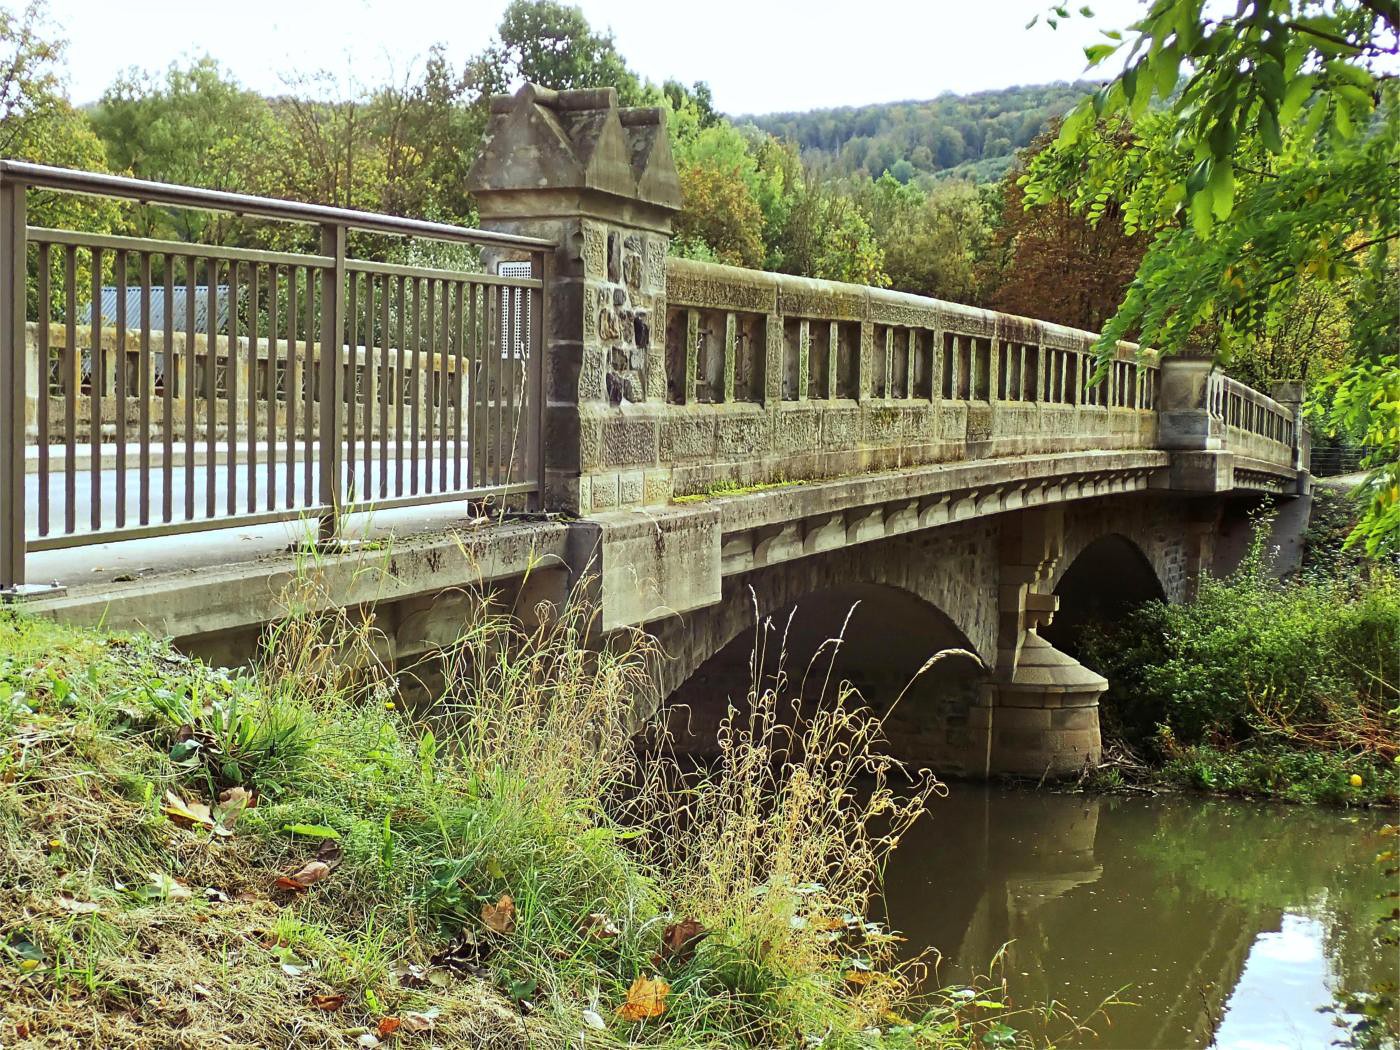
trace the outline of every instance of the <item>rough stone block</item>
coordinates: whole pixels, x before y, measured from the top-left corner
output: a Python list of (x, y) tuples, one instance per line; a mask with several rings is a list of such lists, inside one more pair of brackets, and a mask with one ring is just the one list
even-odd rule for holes
[(612, 510), (619, 505), (619, 491), (618, 476), (614, 473), (593, 475), (591, 479), (591, 506), (594, 512)]
[(602, 427), (603, 463), (610, 466), (641, 465), (650, 465), (657, 462), (657, 424), (652, 418), (640, 419), (619, 419), (606, 421)]
[(761, 455), (770, 450), (772, 442), (767, 413), (755, 412), (749, 414), (721, 417), (717, 423), (717, 447), (720, 454), (725, 456), (750, 455)]
[(644, 476), (641, 470), (624, 472), (619, 475), (619, 505), (630, 506), (643, 502), (644, 486)]
[(653, 505), (664, 504), (670, 501), (672, 493), (671, 473), (667, 470), (645, 471), (643, 486), (643, 497), (642, 502), (647, 505)]
[(660, 434), (661, 457), (663, 462), (711, 457), (715, 454), (717, 418), (714, 413), (703, 410), (684, 414), (672, 414), (662, 421)]

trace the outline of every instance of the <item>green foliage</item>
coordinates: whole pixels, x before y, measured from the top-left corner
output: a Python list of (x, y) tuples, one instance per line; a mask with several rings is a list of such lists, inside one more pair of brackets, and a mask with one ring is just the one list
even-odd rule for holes
[[(1391, 568), (1375, 565), (1352, 569), (1335, 564), (1288, 583), (1275, 582), (1264, 569), (1262, 548), (1258, 542), (1247, 563), (1229, 579), (1203, 579), (1196, 601), (1187, 605), (1146, 604), (1119, 622), (1087, 626), (1078, 642), (1083, 660), (1109, 677), (1111, 687), (1102, 707), (1110, 730), (1163, 759), (1168, 776), (1204, 789), (1338, 802), (1391, 801), (1400, 796), (1400, 646), (1400, 580)], [(1358, 787), (1349, 782), (1353, 772), (1363, 779)]]
[[(1347, 394), (1333, 421), (1354, 431), (1389, 433), (1394, 425), (1395, 311), (1378, 291), (1393, 275), (1392, 252), (1400, 231), (1400, 186), (1392, 175), (1400, 156), (1400, 91), (1384, 64), (1396, 51), (1400, 9), (1393, 1), (1264, 0), (1222, 12), (1208, 11), (1198, 0), (1156, 0), (1126, 34), (1113, 30), (1086, 51), (1092, 66), (1122, 52), (1125, 70), (1067, 115), (1055, 147), (1041, 155), (1027, 177), (1028, 201), (1062, 198), (1096, 222), (1109, 201), (1119, 204), (1125, 230), (1149, 232), (1152, 243), (1118, 312), (1105, 328), (1098, 348), (1106, 357), (1115, 341), (1134, 331), (1165, 354), (1203, 343), (1229, 359), (1270, 337), (1311, 286), (1320, 285), (1344, 303), (1362, 347), (1331, 381)], [(1374, 496), (1357, 536), (1374, 550), (1393, 543), (1396, 527), (1393, 457), (1375, 462)], [(1102, 127), (1116, 128), (1123, 119), (1133, 121), (1140, 145), (1126, 155), (1112, 156), (1100, 147)], [(1166, 106), (1160, 116), (1147, 116), (1154, 99)]]
[(831, 169), (835, 175), (878, 178), (888, 170), (903, 182), (927, 182), (931, 176), (948, 174), (975, 182), (994, 182), (1004, 173), (1015, 151), (1028, 145), (1050, 122), (1069, 111), (1085, 92), (1098, 85), (1085, 81), (1010, 88), (964, 95), (946, 94), (932, 100), (774, 114), (741, 118), (778, 137), (796, 143), (814, 164)]
[(962, 302), (975, 301), (978, 292), (977, 263), (985, 252), (988, 232), (987, 197), (968, 182), (941, 182), (926, 193), (888, 173), (873, 182), (856, 183), (855, 194), (869, 217), (872, 231), (884, 254), (884, 266), (890, 285), (900, 290)]
[(514, 0), (504, 11), (499, 29), (499, 42), (491, 53), (499, 64), (506, 84), (525, 80), (558, 90), (609, 86), (617, 88), (622, 105), (655, 104), (656, 89), (643, 83), (617, 51), (611, 32), (595, 33), (579, 7), (548, 0)]

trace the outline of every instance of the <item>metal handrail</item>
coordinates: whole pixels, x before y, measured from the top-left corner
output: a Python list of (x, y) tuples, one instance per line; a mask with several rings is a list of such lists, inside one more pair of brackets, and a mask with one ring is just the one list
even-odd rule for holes
[(553, 250), (555, 245), (548, 240), (454, 226), (449, 224), (251, 195), (150, 181), (12, 160), (0, 160), (0, 180), (79, 194), (110, 197), (311, 224), (333, 223), (368, 231), (407, 236), (420, 236), (440, 240), (533, 250)]
[[(543, 495), (543, 314), (553, 242), (394, 216), (0, 160), (0, 508), (0, 595), (25, 584), (25, 552), (310, 517), (330, 539), (348, 513), (437, 502), (520, 501), (538, 509)], [(319, 245), (307, 252), (287, 252), (28, 226), (27, 194), (33, 188), (288, 221), (319, 230)], [(530, 261), (516, 274), (355, 259), (346, 250), (351, 230), (468, 244)]]

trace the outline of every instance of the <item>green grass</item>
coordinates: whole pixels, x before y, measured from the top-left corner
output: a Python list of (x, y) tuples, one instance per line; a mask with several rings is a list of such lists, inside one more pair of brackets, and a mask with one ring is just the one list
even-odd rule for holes
[[(413, 713), (374, 666), (369, 628), (342, 615), (289, 614), (252, 670), (215, 670), (148, 638), (88, 632), (7, 613), (0, 621), (0, 1033), (4, 1045), (155, 1047), (357, 1046), (392, 1018), (405, 1024), (391, 1039), (449, 1046), (968, 1046), (988, 1033), (1016, 1040), (989, 994), (951, 990), (916, 1000), (888, 940), (858, 922), (889, 844), (862, 831), (867, 805), (823, 751), (776, 763), (771, 726), (734, 726), (737, 761), (710, 779), (681, 781), (639, 770), (629, 728), (649, 682), (645, 644), (591, 647), (587, 613), (564, 613), (533, 632), (483, 603), (445, 659), (447, 688), (427, 712)], [(636, 1022), (618, 1015), (635, 980), (655, 975), (670, 984), (663, 1014)], [(849, 731), (874, 728), (839, 706), (812, 744), (850, 746)], [(662, 947), (668, 926), (695, 919), (708, 934), (678, 952)], [(514, 911), (503, 933), (487, 922), (508, 894)], [(278, 876), (306, 878), (304, 893), (277, 889)], [(334, 868), (312, 882), (316, 857)], [(288, 609), (316, 606), (292, 596)]]

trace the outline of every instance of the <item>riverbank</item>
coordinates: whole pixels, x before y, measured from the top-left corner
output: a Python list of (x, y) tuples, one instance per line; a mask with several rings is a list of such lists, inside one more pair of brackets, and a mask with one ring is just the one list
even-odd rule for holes
[(1321, 491), (1307, 539), (1302, 571), (1283, 581), (1272, 576), (1262, 528), (1242, 565), (1225, 579), (1202, 579), (1195, 602), (1175, 607), (1152, 601), (1113, 620), (1086, 625), (1074, 642), (1077, 656), (1110, 679), (1101, 707), (1108, 760), (1083, 778), (1084, 787), (1103, 791), (1135, 786), (1164, 786), (1236, 796), (1349, 806), (1395, 806), (1400, 803), (1400, 567), (1391, 560), (1371, 559), (1344, 544), (1353, 510), (1344, 494)]
[[(798, 759), (778, 762), (772, 739), (734, 725), (728, 760), (712, 778), (682, 784), (639, 772), (627, 730), (647, 654), (641, 648), (590, 652), (582, 643), (588, 624), (571, 613), (528, 635), (514, 619), (482, 610), (448, 656), (445, 701), (429, 714), (408, 713), (374, 664), (363, 628), (288, 614), (255, 670), (231, 674), (186, 658), (153, 639), (83, 632), (6, 613), (0, 624), (0, 1040), (5, 1046), (204, 1047), (439, 1045), (492, 1047), (695, 1046), (961, 1047), (1019, 1040), (993, 990), (965, 986), (915, 998), (916, 967), (896, 959), (894, 939), (864, 919), (881, 863), (928, 798), (932, 782), (897, 798), (883, 786), (895, 768), (871, 749), (877, 726), (835, 702)], [(843, 762), (829, 761), (821, 740), (841, 741)], [(879, 810), (890, 834), (874, 838), (868, 818)], [(854, 788), (856, 774), (875, 777), (876, 790)]]

